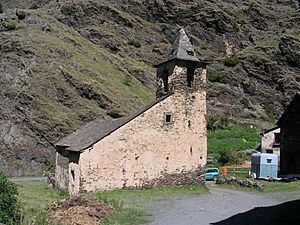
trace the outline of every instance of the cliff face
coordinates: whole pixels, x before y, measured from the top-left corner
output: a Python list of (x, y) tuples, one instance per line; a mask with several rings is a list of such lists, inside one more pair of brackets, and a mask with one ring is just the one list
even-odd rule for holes
[[(53, 163), (54, 153), (53, 143), (85, 123), (98, 117), (119, 117), (130, 113), (153, 100), (155, 87), (155, 71), (152, 66), (162, 60), (179, 28), (184, 27), (190, 36), (200, 58), (213, 61), (208, 68), (208, 108), (210, 114), (229, 115), (239, 120), (262, 121), (271, 121), (277, 118), (294, 94), (300, 90), (300, 13), (299, 0), (251, 1), (233, 0), (229, 1), (129, 0), (32, 0), (14, 1), (2, 0), (3, 12), (0, 16), (0, 106), (0, 169), (11, 175), (35, 174)], [(15, 8), (19, 8), (17, 15)]]

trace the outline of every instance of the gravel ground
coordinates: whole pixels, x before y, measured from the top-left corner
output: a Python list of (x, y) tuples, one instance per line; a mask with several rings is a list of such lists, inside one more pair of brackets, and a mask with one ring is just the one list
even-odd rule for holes
[[(221, 225), (230, 224), (243, 225), (262, 224), (266, 225), (270, 224), (291, 224), (286, 222), (281, 223), (277, 223), (278, 217), (269, 222), (268, 217), (273, 217), (270, 212), (275, 213), (274, 209), (279, 210), (277, 207), (283, 202), (269, 195), (250, 193), (233, 190), (214, 187), (210, 187), (210, 194), (190, 197), (164, 199), (155, 203), (153, 208), (150, 212), (150, 221), (149, 225), (199, 225), (216, 224)], [(297, 201), (297, 207), (300, 206)]]

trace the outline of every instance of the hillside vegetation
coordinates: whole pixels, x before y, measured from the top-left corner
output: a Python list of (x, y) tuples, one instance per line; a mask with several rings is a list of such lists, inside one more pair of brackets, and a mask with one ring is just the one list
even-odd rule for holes
[(248, 1), (238, 0), (211, 0), (67, 0), (1, 0), (4, 13), (0, 13), (0, 107), (0, 169), (11, 175), (37, 174), (45, 167), (51, 166), (54, 161), (54, 143), (87, 122), (99, 117), (106, 118), (111, 117), (115, 118), (127, 115), (154, 100), (155, 80), (155, 71), (152, 66), (162, 60), (180, 27), (185, 27), (194, 44), (199, 58), (210, 60), (207, 89), (208, 95), (208, 110), (210, 114), (221, 115), (225, 114), (238, 121), (250, 121), (260, 129), (271, 125), (279, 116), (294, 94), (300, 90), (300, 34), (299, 1), (293, 0)]

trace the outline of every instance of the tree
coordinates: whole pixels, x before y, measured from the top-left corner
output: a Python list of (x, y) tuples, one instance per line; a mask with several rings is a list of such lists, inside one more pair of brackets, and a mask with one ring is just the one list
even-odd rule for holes
[(16, 185), (13, 182), (9, 181), (7, 177), (1, 172), (0, 173), (0, 223), (5, 223), (3, 224), (10, 225), (19, 224), (20, 216), (19, 206), (17, 197), (18, 193)]
[(1, 1), (0, 4), (0, 14), (3, 13), (3, 9)]

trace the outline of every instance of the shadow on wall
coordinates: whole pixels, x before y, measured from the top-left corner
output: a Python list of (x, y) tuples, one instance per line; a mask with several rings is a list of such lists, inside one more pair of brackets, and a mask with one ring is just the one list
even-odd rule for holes
[(293, 201), (287, 202), (277, 205), (266, 207), (258, 207), (243, 213), (238, 214), (233, 216), (229, 218), (215, 223), (210, 224), (217, 225), (286, 225), (299, 224), (300, 218), (300, 200), (295, 200)]

